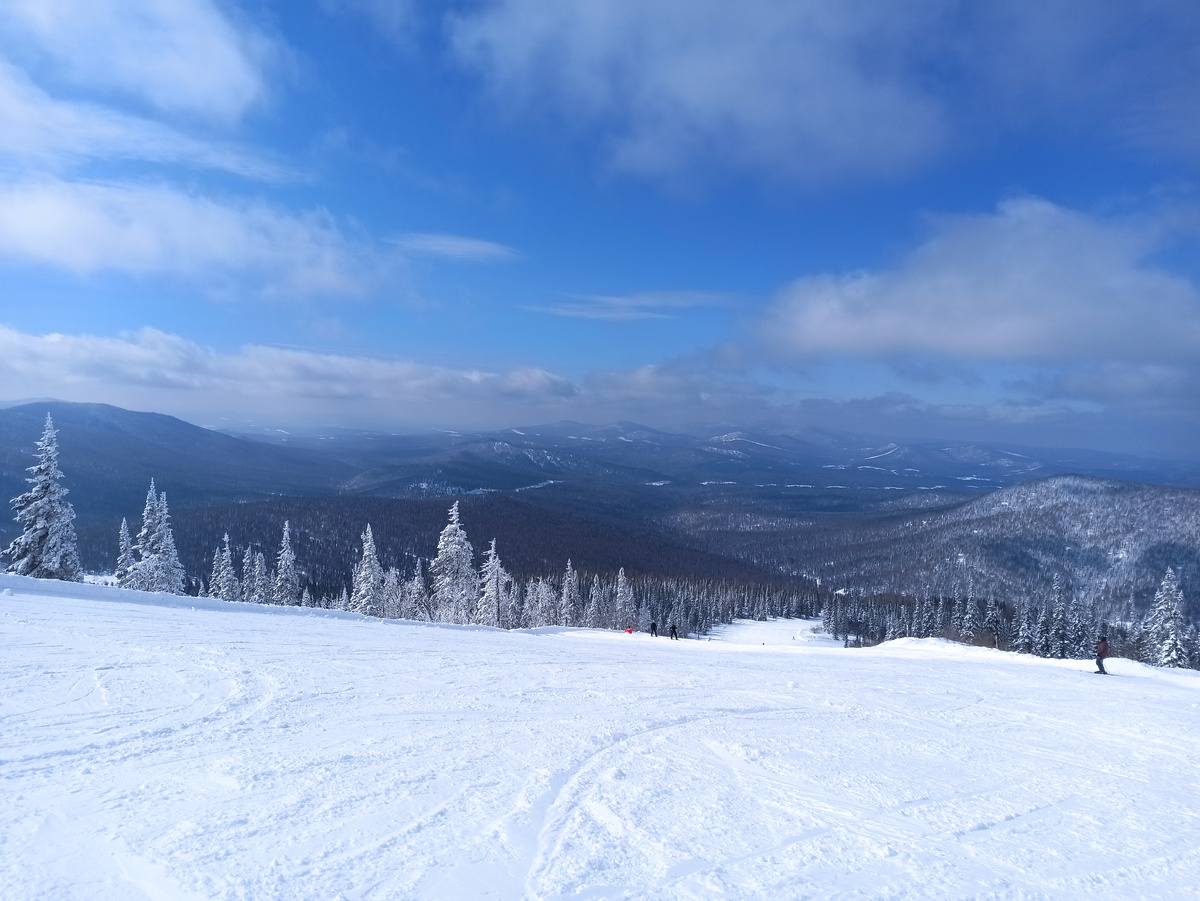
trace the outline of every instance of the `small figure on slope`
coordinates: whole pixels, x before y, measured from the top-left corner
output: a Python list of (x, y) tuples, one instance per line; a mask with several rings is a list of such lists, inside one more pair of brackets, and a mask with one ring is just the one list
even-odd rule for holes
[(657, 622), (650, 622), (650, 631), (651, 637), (657, 637)]
[(1101, 636), (1096, 647), (1096, 656), (1097, 674), (1107, 674), (1104, 664), (1104, 659), (1108, 656), (1109, 650), (1108, 640), (1106, 636)]
[(678, 636), (676, 627), (674, 623), (671, 623), (669, 631), (669, 635), (670, 639), (674, 640), (678, 640)]

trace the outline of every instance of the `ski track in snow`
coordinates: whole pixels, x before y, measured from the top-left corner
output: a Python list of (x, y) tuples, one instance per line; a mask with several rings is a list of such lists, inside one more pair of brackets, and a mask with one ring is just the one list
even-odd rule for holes
[(556, 628), (516, 633), (369, 620), (347, 614), (226, 604), (0, 576), (0, 897), (7, 899), (749, 899), (934, 898), (977, 899), (1194, 898), (1200, 870), (1200, 673), (1162, 671), (1115, 659), (1116, 679), (1093, 677), (1090, 662), (1047, 661), (933, 641), (905, 640), (866, 650), (843, 650), (799, 621), (736, 624), (698, 642)]

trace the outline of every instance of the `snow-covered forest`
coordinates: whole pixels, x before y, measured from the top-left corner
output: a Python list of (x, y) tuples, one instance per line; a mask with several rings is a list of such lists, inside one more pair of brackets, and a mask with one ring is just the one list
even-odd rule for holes
[[(983, 597), (971, 588), (952, 594), (853, 591), (803, 576), (773, 584), (645, 576), (630, 580), (625, 573), (580, 573), (568, 559), (561, 571), (518, 580), (505, 569), (494, 537), (483, 554), (477, 556), (454, 501), (430, 559), (415, 558), (409, 571), (381, 565), (371, 524), (365, 524), (349, 583), (337, 593), (314, 594), (293, 546), (290, 523), (283, 522), (276, 553), (268, 560), (266, 539), (234, 548), (227, 533), (212, 554), (210, 572), (187, 576), (177, 553), (166, 496), (151, 481), (136, 541), (123, 519), (117, 539), (116, 583), (122, 588), (211, 597), (225, 601), (340, 610), (382, 618), (513, 629), (561, 626), (650, 632), (652, 627), (698, 636), (736, 620), (820, 616), (825, 629), (849, 647), (908, 637), (932, 637), (1058, 659), (1086, 659), (1093, 655), (1098, 636), (1107, 635), (1112, 654), (1158, 666), (1200, 669), (1200, 642), (1175, 571), (1169, 566), (1151, 603), (1116, 602), (1111, 592), (1065, 592), (1053, 572), (1052, 589), (1043, 596), (1007, 591), (993, 582)], [(27, 491), (12, 502), (25, 531), (7, 550), (12, 573), (75, 580), (81, 577), (72, 524), (74, 514), (59, 481), (56, 432), (48, 415)]]

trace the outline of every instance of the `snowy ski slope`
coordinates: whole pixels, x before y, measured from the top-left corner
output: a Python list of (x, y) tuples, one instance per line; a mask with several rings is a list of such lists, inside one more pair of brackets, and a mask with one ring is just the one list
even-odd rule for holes
[(867, 650), (842, 650), (796, 621), (736, 625), (707, 642), (571, 630), (510, 633), (362, 619), (352, 615), (228, 604), (0, 576), (0, 899), (472, 899), (1197, 898), (1200, 885), (1200, 673), (1159, 671), (1116, 659), (1112, 679), (1091, 675), (1088, 663), (1045, 661), (931, 641), (906, 640)]

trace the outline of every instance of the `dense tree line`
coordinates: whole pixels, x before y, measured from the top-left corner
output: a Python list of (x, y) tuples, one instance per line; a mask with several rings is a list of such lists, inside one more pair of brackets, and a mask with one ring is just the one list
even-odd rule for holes
[(493, 539), (480, 562), (464, 529), (457, 501), (450, 507), (449, 520), (439, 535), (436, 554), (427, 564), (418, 558), (410, 571), (381, 564), (371, 525), (362, 532), (350, 583), (337, 592), (316, 594), (303, 584), (290, 541), (290, 526), (286, 522), (275, 568), (270, 568), (264, 553), (249, 546), (243, 549), (239, 577), (235, 550), (226, 538), (213, 552), (211, 574), (202, 590), (208, 595), (231, 601), (300, 605), (344, 610), (374, 616), (446, 623), (489, 625), (506, 629), (563, 626), (648, 631), (651, 623), (676, 626), (682, 634), (702, 634), (714, 625), (742, 618), (815, 615), (821, 604), (815, 585), (801, 582), (802, 587), (681, 578), (627, 577), (623, 567), (614, 574), (580, 573), (568, 559), (563, 572), (518, 579), (505, 569)]
[(1021, 600), (1012, 605), (989, 598), (981, 602), (971, 591), (961, 595), (907, 597), (858, 595), (840, 591), (831, 595), (821, 613), (824, 629), (847, 645), (863, 646), (904, 637), (927, 638), (936, 637), (1049, 658), (1092, 659), (1100, 635), (1108, 636), (1110, 653), (1157, 666), (1200, 669), (1200, 641), (1195, 624), (1188, 621), (1184, 596), (1174, 569), (1169, 568), (1145, 613), (1131, 598), (1122, 608), (1105, 607), (1064, 592), (1057, 577), (1049, 596), (1041, 600)]

